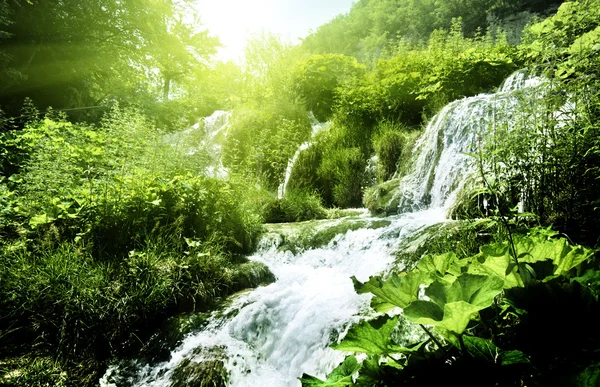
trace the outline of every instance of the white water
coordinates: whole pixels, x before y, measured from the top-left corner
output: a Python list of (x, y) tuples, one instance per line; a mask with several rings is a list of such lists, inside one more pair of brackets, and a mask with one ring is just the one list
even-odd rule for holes
[(282, 199), (285, 195), (289, 182), (292, 172), (294, 166), (301, 152), (309, 148), (312, 144), (311, 140), (313, 139), (316, 134), (329, 127), (329, 122), (321, 123), (317, 121), (311, 113), (310, 117), (312, 124), (312, 130), (310, 140), (303, 143), (298, 148), (293, 156), (288, 162), (286, 169), (285, 177), (283, 182), (279, 185), (278, 190), (278, 199)]
[(222, 145), (223, 139), (227, 137), (229, 128), (229, 120), (232, 112), (217, 110), (210, 116), (203, 119), (202, 124), (198, 123), (188, 129), (168, 135), (166, 141), (172, 145), (183, 150), (187, 155), (194, 155), (199, 153), (205, 156), (206, 160), (206, 165), (203, 172), (206, 176), (224, 180), (228, 178), (229, 172), (224, 166), (222, 162)]
[(520, 70), (509, 77), (497, 93), (479, 95), (455, 101), (446, 106), (430, 121), (423, 135), (417, 142), (414, 153), (417, 157), (413, 160), (414, 168), (400, 181), (400, 211), (415, 211), (424, 208), (435, 208), (445, 206), (453, 202), (455, 196), (465, 183), (466, 179), (475, 169), (474, 158), (468, 155), (477, 153), (483, 145), (486, 134), (493, 130), (495, 125), (508, 123), (514, 120), (523, 118), (522, 97), (524, 89), (536, 90), (543, 82), (538, 78), (530, 77)]
[[(278, 234), (270, 234), (263, 238), (260, 248), (250, 259), (265, 263), (278, 278), (275, 283), (238, 295), (225, 313), (215, 314), (206, 328), (187, 337), (181, 346), (173, 352), (170, 361), (156, 365), (140, 367), (135, 378), (129, 385), (142, 386), (169, 386), (173, 370), (184, 358), (200, 363), (204, 355), (195, 348), (224, 347), (228, 358), (226, 366), (231, 375), (229, 385), (236, 387), (276, 387), (301, 386), (297, 378), (306, 373), (324, 378), (346, 355), (327, 347), (342, 338), (351, 324), (369, 313), (369, 295), (356, 295), (350, 277), (355, 276), (362, 281), (387, 270), (393, 261), (396, 248), (401, 241), (426, 226), (445, 221), (447, 207), (453, 202), (455, 193), (470, 170), (468, 159), (463, 153), (479, 143), (478, 135), (488, 128), (494, 107), (502, 106), (506, 111), (502, 114), (512, 114), (510, 109), (517, 105), (510, 94), (519, 87), (527, 87), (527, 80), (508, 79), (505, 89), (494, 95), (482, 95), (457, 101), (449, 105), (434, 118), (416, 147), (417, 156), (412, 171), (401, 181), (402, 207), (415, 211), (387, 218), (388, 226), (376, 229), (364, 228), (337, 236), (325, 247), (301, 252), (295, 255), (277, 248), (284, 239)], [(118, 370), (112, 368), (101, 380), (102, 387), (115, 386), (111, 381)], [(370, 221), (364, 214), (361, 220)]]

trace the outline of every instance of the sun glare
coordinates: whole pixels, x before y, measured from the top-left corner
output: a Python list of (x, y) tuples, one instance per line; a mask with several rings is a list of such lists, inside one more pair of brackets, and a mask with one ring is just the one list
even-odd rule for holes
[(310, 29), (314, 29), (332, 18), (337, 14), (347, 12), (350, 8), (353, 2), (352, 0), (330, 0), (326, 1), (318, 0), (222, 0), (197, 0), (197, 8), (200, 14), (202, 24), (207, 27), (212, 34), (219, 36), (223, 46), (219, 52), (218, 58), (222, 60), (238, 60), (242, 57), (246, 41), (252, 36), (261, 32), (271, 32), (280, 35), (282, 39), (295, 43), (298, 39), (307, 35)]

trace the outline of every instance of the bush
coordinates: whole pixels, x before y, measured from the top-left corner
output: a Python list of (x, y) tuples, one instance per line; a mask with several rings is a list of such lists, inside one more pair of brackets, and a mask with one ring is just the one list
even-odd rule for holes
[[(366, 180), (365, 169), (367, 165), (367, 151), (370, 140), (368, 134), (357, 134), (359, 127), (356, 132), (352, 133), (352, 129), (334, 120), (329, 130), (318, 135), (315, 139), (313, 145), (300, 154), (294, 166), (289, 183), (290, 189), (314, 191), (320, 195), (326, 207), (336, 206), (344, 208), (360, 206), (362, 198), (362, 190)], [(355, 136), (363, 135), (363, 140), (357, 140)]]
[(406, 128), (400, 125), (389, 122), (383, 122), (378, 127), (372, 141), (375, 152), (378, 158), (378, 178), (381, 183), (391, 179), (398, 169), (398, 165), (406, 145)]
[(10, 179), (18, 198), (17, 214), (22, 218), (24, 231), (43, 249), (67, 241), (75, 241), (93, 250), (95, 257), (105, 257), (144, 246), (146, 239), (169, 235), (175, 235), (202, 240), (217, 240), (232, 252), (248, 252), (252, 247), (254, 238), (258, 232), (260, 219), (240, 206), (240, 198), (246, 190), (242, 183), (230, 183), (198, 175), (205, 167), (194, 163), (199, 160), (176, 150), (140, 115), (131, 111), (116, 110), (105, 118), (101, 127), (97, 128), (47, 120), (30, 125), (13, 142), (27, 151), (19, 174)]
[(299, 191), (292, 191), (287, 193), (284, 198), (271, 201), (265, 210), (264, 215), (265, 222), (270, 223), (274, 223), (295, 222), (326, 218), (327, 214), (321, 202), (321, 198), (317, 195), (309, 192)]
[(228, 135), (224, 145), (224, 162), (227, 167), (244, 174), (252, 176), (269, 189), (276, 190), (278, 186), (284, 179), (288, 162), (293, 156), (300, 144), (308, 139), (311, 128), (308, 116), (305, 110), (294, 102), (283, 99), (265, 101), (261, 104), (255, 104), (249, 103), (239, 107), (233, 112), (228, 131)]

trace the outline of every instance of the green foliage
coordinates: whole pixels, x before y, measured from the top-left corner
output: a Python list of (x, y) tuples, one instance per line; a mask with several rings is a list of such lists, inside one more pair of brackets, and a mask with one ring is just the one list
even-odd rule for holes
[(280, 199), (271, 200), (264, 211), (264, 221), (270, 223), (295, 222), (317, 219), (322, 219), (326, 217), (326, 212), (324, 207), (322, 206), (320, 196), (307, 192), (299, 192), (293, 191), (287, 192), (284, 198)]
[[(234, 259), (234, 254), (249, 252), (261, 227), (259, 207), (253, 202), (256, 190), (246, 182), (234, 177), (228, 182), (202, 176), (209, 157), (201, 154), (187, 155), (187, 149), (175, 147), (136, 110), (115, 108), (97, 126), (73, 124), (56, 117), (31, 122), (22, 131), (3, 133), (3, 170), (11, 176), (1, 184), (0, 217), (4, 239), (1, 249), (0, 346), (16, 351), (34, 346), (50, 356), (81, 363), (87, 376), (98, 371), (98, 362), (111, 356), (137, 350), (139, 346), (165, 318), (176, 313), (206, 308), (217, 298), (273, 279), (266, 268)], [(80, 375), (72, 363), (64, 366), (69, 375), (83, 384), (92, 383)], [(46, 377), (34, 370), (31, 377)]]
[(596, 201), (599, 180), (598, 176), (600, 161), (598, 149), (598, 92), (599, 78), (598, 56), (593, 54), (594, 47), (599, 43), (596, 31), (599, 22), (589, 16), (588, 10), (598, 6), (597, 2), (564, 2), (556, 15), (529, 27), (527, 42), (520, 47), (520, 55), (537, 71), (543, 72), (547, 79), (536, 91), (540, 98), (534, 98), (528, 93), (522, 96), (522, 109), (516, 117), (496, 121), (477, 157), (480, 164), (480, 175), (485, 176), (487, 183), (480, 181), (479, 185), (487, 188), (479, 193), (493, 194), (496, 205), (505, 214), (522, 202), (526, 211), (536, 214), (543, 225), (551, 225), (585, 243), (592, 244), (596, 242), (597, 228), (592, 216), (599, 210)]
[(378, 176), (379, 182), (384, 182), (392, 178), (398, 172), (407, 169), (407, 163), (410, 158), (414, 144), (420, 133), (416, 131), (410, 131), (401, 125), (390, 122), (384, 122), (379, 124), (372, 138), (373, 148), (378, 159)]
[(308, 112), (297, 100), (293, 82), (296, 63), (299, 59), (299, 53), (275, 35), (262, 35), (250, 41), (247, 48), (245, 70), (240, 76), (241, 80), (235, 96), (230, 101), (234, 107), (223, 146), (224, 150), (223, 162), (229, 168), (254, 180), (271, 191), (276, 191), (278, 186), (283, 182), (288, 161), (292, 158), (299, 146), (310, 138), (311, 128)]
[[(67, 357), (93, 357), (102, 360), (118, 351), (127, 351), (137, 348), (140, 337), (148, 337), (159, 322), (171, 313), (206, 307), (217, 297), (248, 285), (243, 267), (235, 266), (230, 258), (205, 245), (190, 240), (187, 249), (175, 250), (170, 247), (173, 241), (163, 240), (151, 241), (141, 250), (134, 250), (121, 256), (119, 261), (113, 264), (104, 263), (70, 245), (63, 245), (40, 254), (32, 254), (26, 251), (4, 251), (1, 271), (3, 280), (1, 309), (4, 317), (1, 322), (1, 330), (12, 327), (12, 331), (1, 338), (3, 346), (29, 343)], [(255, 277), (250, 280), (250, 286), (257, 286), (264, 278)]]
[(300, 96), (304, 99), (307, 109), (313, 112), (316, 118), (320, 121), (324, 121), (330, 118), (332, 114), (332, 109), (337, 96), (337, 89), (341, 86), (348, 80), (359, 76), (364, 72), (365, 67), (361, 65), (353, 58), (337, 54), (328, 54), (324, 55), (314, 55), (304, 62), (299, 65), (294, 81), (294, 86)]
[(101, 126), (96, 128), (46, 120), (31, 125), (13, 138), (6, 140), (17, 152), (8, 152), (6, 163), (14, 164), (23, 160), (21, 173), (10, 178), (20, 202), (14, 208), (16, 215), (25, 219), (23, 232), (29, 235), (39, 235), (41, 244), (53, 242), (47, 237), (57, 234), (53, 239), (77, 241), (92, 248), (99, 255), (133, 249), (149, 237), (171, 233), (202, 240), (217, 240), (231, 250), (248, 251), (258, 230), (258, 217), (244, 213), (239, 204), (240, 191), (244, 189), (238, 185), (204, 177), (196, 174), (203, 169), (182, 153), (177, 155), (172, 147), (161, 139), (160, 135), (138, 112), (116, 110), (105, 118)]
[(356, 2), (348, 13), (340, 15), (320, 27), (313, 33), (303, 40), (302, 46), (308, 52), (320, 54), (333, 53), (353, 56), (364, 62), (368, 62), (385, 54), (389, 48), (403, 41), (414, 43), (427, 41), (435, 29), (450, 29), (453, 19), (462, 18), (462, 27), (468, 37), (473, 37), (489, 29), (489, 21), (507, 18), (520, 12), (545, 12), (563, 1), (527, 0), (512, 1), (492, 0), (455, 0), (441, 1), (425, 0), (421, 1), (407, 0), (362, 0)]
[(344, 148), (342, 149), (337, 149), (327, 153), (326, 157), (321, 164), (317, 172), (324, 180), (332, 182), (332, 192), (333, 202), (337, 205), (343, 208), (354, 207), (358, 207), (362, 200), (362, 189), (363, 175), (366, 164), (359, 148)]
[(588, 367), (576, 377), (575, 383), (574, 385), (578, 387), (589, 387), (597, 385), (600, 381), (600, 365), (596, 363), (596, 364)]
[(102, 110), (88, 108), (116, 100), (143, 105), (153, 104), (160, 99), (166, 103), (187, 94), (187, 85), (198, 80), (197, 74), (208, 71), (204, 61), (217, 50), (218, 40), (199, 28), (190, 2), (132, 1), (125, 4), (112, 0), (103, 1), (101, 7), (94, 1), (71, 2), (50, 2), (34, 0), (4, 2), (6, 15), (0, 18), (10, 21), (1, 29), (5, 32), (0, 57), (6, 58), (6, 71), (0, 72), (0, 104), (15, 117), (24, 97), (30, 97), (43, 107), (76, 108), (71, 114), (79, 119), (98, 119)]
[(337, 387), (346, 387), (353, 384), (352, 376), (360, 369), (360, 365), (354, 356), (350, 356), (345, 359), (343, 363), (331, 372), (326, 381), (319, 380), (319, 379), (309, 375), (305, 375), (300, 379), (302, 386), (313, 387), (322, 387), (326, 386)]
[(369, 134), (360, 127), (350, 127), (334, 119), (329, 129), (318, 134), (313, 141), (313, 145), (301, 152), (294, 166), (289, 183), (289, 189), (316, 191), (321, 197), (325, 206), (337, 206), (342, 208), (359, 207), (362, 200), (362, 191), (366, 178), (365, 170), (367, 163), (366, 150), (360, 146), (368, 144)]
[(401, 44), (394, 49), (392, 57), (378, 60), (373, 71), (346, 84), (339, 92), (338, 109), (349, 119), (368, 126), (382, 119), (413, 125), (420, 124), (424, 112), (429, 115), (436, 113), (444, 104), (460, 97), (474, 95), (498, 86), (506, 76), (516, 69), (513, 61), (514, 49), (510, 47), (502, 36), (495, 38), (478, 36), (473, 38), (465, 38), (461, 31), (460, 24), (457, 20), (450, 32), (440, 30), (431, 35), (428, 44), (424, 47)]
[[(504, 303), (504, 310), (510, 309), (511, 301), (499, 299), (499, 295), (515, 287), (525, 287), (533, 289), (539, 283), (553, 281), (559, 276), (568, 277), (573, 269), (592, 258), (593, 251), (577, 246), (571, 246), (565, 239), (549, 239), (541, 233), (517, 238), (514, 247), (519, 260), (516, 264), (509, 258), (509, 242), (481, 246), (480, 253), (468, 258), (460, 259), (453, 253), (425, 256), (414, 270), (407, 273), (393, 274), (387, 278), (373, 277), (364, 284), (353, 278), (358, 294), (373, 293), (371, 304), (377, 312), (386, 312), (399, 307), (407, 319), (425, 328), (423, 324), (431, 326), (457, 350), (460, 358), (487, 363), (491, 366), (515, 370), (519, 367), (531, 367), (530, 357), (518, 349), (503, 350), (492, 340), (472, 335), (475, 330), (475, 322), (487, 324), (501, 324), (500, 315), (491, 321), (484, 321), (488, 313)], [(332, 347), (340, 350), (371, 355), (352, 372), (366, 373), (366, 377), (361, 381), (360, 377), (346, 385), (380, 385), (382, 372), (387, 372), (391, 369), (400, 370), (409, 373), (429, 355), (421, 353), (427, 342), (422, 342), (406, 347), (398, 345), (393, 339), (393, 333), (398, 323), (398, 318), (384, 315), (376, 320), (363, 322), (353, 327), (342, 341)], [(545, 262), (550, 263), (551, 269), (546, 273), (538, 273), (537, 281), (530, 276), (534, 269), (525, 272), (524, 268)], [(430, 338), (447, 357), (449, 351), (426, 329)], [(374, 355), (388, 360), (372, 363)], [(398, 362), (398, 353), (406, 356), (402, 362)], [(315, 380), (305, 374), (301, 380)], [(372, 384), (362, 384), (367, 380)], [(504, 297), (511, 297), (507, 292)]]
[(310, 125), (307, 113), (299, 106), (284, 98), (277, 98), (259, 105), (253, 103), (242, 106), (235, 110), (231, 118), (228, 135), (225, 141), (224, 156), (225, 165), (241, 173), (254, 177), (269, 189), (276, 190), (278, 186), (284, 179), (288, 162), (293, 156), (300, 144), (308, 139), (310, 132)]

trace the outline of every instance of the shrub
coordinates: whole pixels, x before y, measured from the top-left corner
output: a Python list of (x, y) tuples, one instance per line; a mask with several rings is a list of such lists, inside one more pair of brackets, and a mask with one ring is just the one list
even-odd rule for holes
[(398, 168), (398, 164), (405, 148), (406, 139), (403, 131), (407, 131), (404, 127), (390, 122), (383, 122), (378, 126), (378, 130), (373, 137), (372, 141), (375, 152), (378, 157), (378, 178), (380, 182), (386, 181), (393, 177)]
[(245, 188), (241, 182), (230, 183), (198, 175), (205, 167), (196, 163), (199, 159), (191, 158), (167, 143), (160, 133), (136, 112), (117, 110), (103, 120), (103, 124), (97, 128), (47, 120), (32, 124), (12, 141), (20, 148), (28, 151), (19, 174), (11, 177), (11, 183), (18, 196), (18, 215), (22, 216), (24, 229), (43, 248), (66, 241), (75, 241), (93, 250), (96, 257), (118, 254), (143, 246), (146, 239), (169, 235), (176, 235), (203, 240), (219, 240), (230, 251), (250, 251), (261, 220), (253, 212), (247, 213), (239, 204)]
[(321, 202), (321, 198), (317, 195), (313, 193), (302, 191), (293, 191), (287, 193), (284, 198), (271, 201), (265, 210), (264, 215), (265, 222), (272, 223), (295, 222), (317, 219), (321, 219), (326, 218), (327, 214)]

